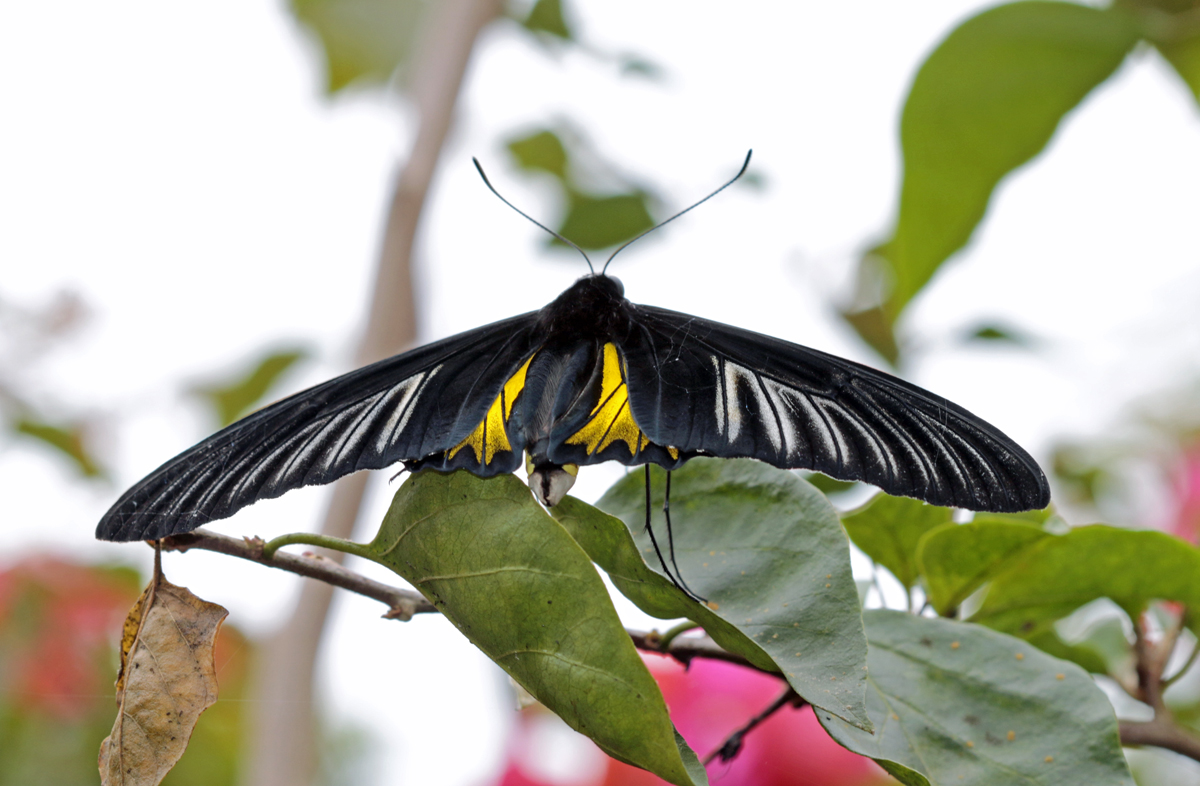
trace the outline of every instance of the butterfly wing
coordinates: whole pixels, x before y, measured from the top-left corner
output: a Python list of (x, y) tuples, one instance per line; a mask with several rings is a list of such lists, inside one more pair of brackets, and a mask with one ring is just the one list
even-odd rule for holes
[(1043, 508), (1049, 503), (1049, 488), (1042, 470), (1024, 450), (997, 429), (958, 406), (909, 383), (860, 364), (760, 334), (658, 308), (637, 305), (634, 331), (620, 346), (627, 366), (629, 397), (633, 417), (651, 441), (690, 454), (755, 458), (779, 467), (813, 469), (839, 479), (866, 481), (891, 494), (918, 498), (939, 505), (1000, 512)]
[(534, 351), (535, 312), (482, 327), (361, 368), (272, 404), (223, 429), (158, 468), (124, 494), (99, 523), (96, 534), (99, 539), (123, 541), (160, 538), (189, 531), (212, 520), (221, 519), (258, 500), (277, 497), (294, 488), (330, 482), (349, 473), (442, 454), (431, 466), (446, 463), (445, 457), (455, 450), (453, 466), (466, 466), (481, 476), (513, 471), (520, 464), (520, 445), (501, 452), (470, 450), (475, 431), (481, 435), (505, 385)]

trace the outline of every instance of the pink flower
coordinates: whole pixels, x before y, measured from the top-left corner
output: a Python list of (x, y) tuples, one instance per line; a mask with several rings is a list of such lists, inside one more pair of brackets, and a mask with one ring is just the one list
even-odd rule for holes
[[(849, 752), (835, 743), (819, 724), (810, 708), (784, 707), (746, 735), (742, 749), (730, 763), (715, 759), (706, 767), (711, 783), (721, 786), (863, 786), (893, 782), (873, 761)], [(780, 679), (754, 670), (718, 661), (696, 659), (687, 671), (671, 658), (643, 653), (643, 658), (659, 683), (676, 727), (701, 758), (720, 746), (728, 736), (778, 698), (785, 686)], [(569, 730), (538, 705), (523, 711), (510, 744), (508, 764), (497, 786), (657, 786), (665, 782), (640, 769), (612, 760)], [(548, 758), (564, 758), (564, 747), (576, 747), (574, 762), (547, 766)], [(547, 735), (558, 736), (559, 743), (547, 739)]]
[(1176, 505), (1176, 513), (1171, 525), (1171, 532), (1182, 539), (1196, 543), (1200, 534), (1200, 442), (1196, 442), (1185, 449), (1182, 461), (1175, 467), (1174, 494)]

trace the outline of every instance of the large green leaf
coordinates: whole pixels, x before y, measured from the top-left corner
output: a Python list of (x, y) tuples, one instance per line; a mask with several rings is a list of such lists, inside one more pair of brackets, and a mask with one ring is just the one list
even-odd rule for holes
[(399, 489), (378, 534), (362, 554), (385, 565), (413, 584), (466, 636), (535, 697), (612, 756), (652, 772), (674, 784), (706, 783), (701, 766), (671, 725), (661, 693), (632, 644), (591, 561), (569, 534), (537, 505), (526, 487), (511, 474), (483, 480), (463, 471), (446, 475), (427, 471), (411, 476)]
[(980, 626), (877, 609), (863, 614), (870, 645), (868, 707), (877, 732), (870, 735), (821, 710), (816, 717), (839, 743), (857, 753), (871, 757), (903, 783), (913, 786), (960, 783), (964, 786), (1014, 786), (1080, 784), (1091, 786), (1132, 786), (1133, 782), (1121, 750), (1116, 719), (1109, 701), (1081, 668), (1050, 657), (1024, 642)]
[(919, 540), (927, 531), (952, 522), (953, 509), (929, 505), (919, 500), (878, 494), (862, 507), (843, 515), (842, 523), (853, 542), (874, 561), (886, 568), (909, 590), (916, 584), (919, 574), (916, 562), (916, 553)]
[(327, 67), (327, 90), (333, 94), (354, 81), (384, 84), (411, 55), (425, 11), (431, 4), (420, 0), (291, 0), (291, 8), (296, 17), (316, 34), (321, 44)]
[(885, 309), (892, 322), (947, 258), (965, 244), (983, 215), (995, 185), (1008, 173), (1041, 152), (1064, 116), (1115, 70), (1138, 39), (1138, 26), (1124, 13), (1071, 3), (1034, 1), (1005, 4), (979, 14), (955, 29), (931, 54), (917, 73), (904, 108), (901, 123), (904, 175), (895, 236), (876, 251), (890, 263), (894, 285)]
[(1032, 524), (983, 517), (966, 525), (949, 524), (930, 532), (919, 545), (917, 559), (931, 604), (938, 613), (944, 615), (956, 608), (971, 594), (998, 572), (1010, 565), (1010, 561), (1034, 544), (1053, 536)]
[(228, 425), (256, 406), (288, 369), (309, 356), (302, 348), (266, 354), (248, 371), (229, 381), (220, 384), (199, 386), (192, 389), (192, 393), (207, 400), (212, 407), (220, 427)]
[[(647, 613), (663, 618), (685, 616), (703, 625), (716, 642), (765, 668), (778, 669), (805, 700), (853, 723), (864, 725), (865, 648), (858, 597), (850, 567), (848, 541), (828, 500), (799, 476), (756, 461), (695, 458), (672, 474), (671, 514), (677, 562), (686, 582), (710, 603), (707, 609), (689, 600), (658, 572), (658, 562), (645, 530), (644, 474), (634, 471), (613, 486), (596, 505), (622, 520), (625, 526), (568, 508), (563, 512), (579, 519), (567, 525), (595, 561), (608, 572), (617, 588)], [(661, 513), (665, 473), (654, 466), (652, 490), (654, 525), (663, 549), (667, 549), (665, 522)]]
[[(1190, 608), (1200, 608), (1200, 549), (1162, 532), (1136, 531), (1102, 525), (1092, 525), (1030, 541), (1025, 547), (1015, 550), (991, 570), (991, 583), (980, 607), (972, 616), (972, 620), (1019, 636), (1032, 635), (1089, 602), (1105, 596), (1117, 604), (1135, 621), (1151, 600), (1175, 600)], [(963, 537), (951, 531), (936, 533), (937, 539), (953, 539), (949, 546), (964, 545)], [(1200, 619), (1192, 614), (1188, 620), (1194, 631), (1200, 627)]]

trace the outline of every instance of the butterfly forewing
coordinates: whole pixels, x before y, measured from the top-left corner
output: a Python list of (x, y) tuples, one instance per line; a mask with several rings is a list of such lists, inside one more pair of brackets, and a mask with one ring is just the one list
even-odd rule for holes
[(1031, 457), (998, 430), (958, 406), (896, 378), (843, 359), (766, 336), (658, 308), (638, 306), (635, 329), (622, 347), (628, 370), (628, 387), (633, 416), (651, 441), (676, 447), (686, 454), (703, 453), (723, 457), (753, 457), (781, 467), (814, 469), (840, 479), (867, 481), (893, 494), (918, 497), (934, 504), (1000, 511), (1039, 508), (1048, 504), (1049, 492), (1044, 476)]
[(506, 453), (495, 449), (495, 438), (477, 453), (470, 437), (491, 420), (489, 413), (533, 351), (534, 313), (489, 325), (363, 368), (266, 407), (223, 430), (168, 462), (129, 490), (106, 515), (97, 527), (97, 536), (109, 540), (152, 539), (188, 531), (210, 521), (223, 518), (260, 499), (278, 497), (292, 488), (329, 482), (360, 469), (374, 469), (435, 456), (484, 476), (514, 470), (520, 462), (520, 447)]

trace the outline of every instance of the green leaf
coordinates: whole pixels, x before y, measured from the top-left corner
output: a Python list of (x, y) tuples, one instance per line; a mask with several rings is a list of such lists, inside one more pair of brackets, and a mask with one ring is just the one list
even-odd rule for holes
[(1190, 36), (1174, 38), (1155, 42), (1156, 46), (1165, 59), (1170, 63), (1192, 92), (1197, 101), (1200, 102), (1200, 34)]
[(802, 472), (801, 477), (820, 491), (827, 496), (831, 494), (841, 493), (858, 487), (858, 483), (854, 481), (844, 481), (836, 479), (819, 472), (812, 471), (810, 472)]
[[(840, 312), (841, 316), (875, 352), (891, 366), (897, 366), (900, 356), (900, 348), (893, 329), (892, 320), (881, 306), (859, 310), (845, 310)], [(863, 275), (861, 267), (858, 274)]]
[(530, 171), (545, 171), (565, 182), (567, 178), (568, 154), (559, 136), (552, 131), (542, 130), (508, 142), (507, 147), (521, 168)]
[(571, 40), (573, 36), (565, 21), (562, 5), (562, 0), (538, 0), (522, 23), (525, 28), (533, 32), (544, 32), (567, 41)]
[(425, 11), (431, 4), (418, 0), (290, 0), (293, 14), (317, 35), (326, 61), (328, 93), (335, 93), (355, 81), (376, 84), (386, 84), (398, 68), (406, 63), (412, 52)]
[(1032, 545), (1053, 536), (1037, 525), (983, 517), (971, 523), (962, 525), (948, 524), (930, 532), (919, 544), (917, 555), (918, 567), (924, 578), (929, 600), (939, 614), (946, 615), (961, 604), (972, 593)]
[(1089, 672), (1099, 674), (1110, 674), (1109, 662), (1096, 649), (1085, 644), (1070, 644), (1064, 641), (1054, 630), (1045, 629), (1032, 636), (1022, 638), (1050, 656), (1075, 663)]
[(953, 509), (929, 505), (919, 500), (878, 494), (863, 506), (842, 516), (842, 523), (853, 542), (874, 561), (886, 568), (910, 591), (919, 578), (916, 555), (919, 540), (927, 531), (952, 522)]
[[(671, 513), (677, 561), (685, 581), (710, 603), (708, 609), (688, 600), (657, 571), (658, 562), (645, 530), (644, 473), (632, 472), (613, 486), (596, 505), (625, 523), (567, 508), (562, 515), (577, 519), (565, 523), (596, 562), (608, 572), (616, 587), (647, 613), (662, 618), (687, 617), (702, 625), (717, 643), (762, 667), (778, 670), (805, 700), (855, 724), (867, 724), (863, 707), (865, 648), (858, 597), (850, 566), (848, 542), (827, 499), (798, 476), (756, 461), (696, 458), (672, 474)], [(654, 524), (662, 549), (667, 549), (665, 523), (661, 513), (665, 472), (654, 466), (652, 489)]]
[(632, 239), (655, 225), (648, 208), (649, 195), (639, 191), (617, 195), (598, 197), (573, 190), (570, 194), (568, 212), (558, 232), (585, 249), (599, 249), (611, 247)]
[(1036, 342), (1031, 336), (1022, 332), (1009, 327), (993, 324), (985, 324), (968, 331), (963, 338), (965, 343), (1005, 343), (1022, 348), (1032, 348)]
[(1134, 786), (1121, 750), (1116, 719), (1108, 699), (1081, 668), (1046, 655), (1028, 644), (980, 626), (875, 609), (863, 614), (870, 645), (868, 707), (877, 732), (872, 736), (821, 710), (815, 714), (836, 741), (856, 753), (871, 757), (903, 783), (913, 786), (940, 784), (979, 786), (1087, 784), (1091, 786)]
[(1049, 141), (1065, 114), (1112, 74), (1138, 39), (1139, 29), (1128, 14), (1076, 4), (1037, 1), (1007, 3), (973, 17), (954, 30), (927, 59), (916, 76), (904, 108), (901, 123), (904, 174), (896, 233), (881, 250), (894, 272), (894, 288), (884, 308), (891, 323), (947, 258), (967, 242), (985, 211), (993, 189), (1004, 176), (1037, 155)]
[(298, 362), (307, 358), (308, 354), (305, 350), (297, 349), (269, 354), (262, 358), (251, 370), (232, 381), (222, 384), (196, 387), (190, 392), (207, 400), (212, 407), (220, 426), (227, 426), (255, 407), (285, 372)]
[[(979, 609), (972, 616), (972, 620), (1015, 635), (1030, 635), (1063, 618), (1081, 606), (1099, 598), (1109, 597), (1135, 621), (1152, 600), (1179, 601), (1189, 608), (1200, 608), (1200, 549), (1162, 532), (1129, 530), (1103, 525), (1092, 525), (1030, 541), (991, 569), (991, 584)], [(940, 548), (966, 547), (964, 538), (953, 531), (937, 534)], [(1189, 626), (1200, 630), (1200, 618), (1189, 614)], [(986, 524), (959, 528), (996, 527), (1004, 525)]]
[(92, 455), (87, 448), (85, 440), (85, 425), (81, 423), (70, 423), (58, 425), (29, 418), (19, 418), (11, 425), (14, 432), (25, 435), (53, 448), (72, 461), (80, 473), (86, 477), (102, 477), (106, 475), (105, 470)]
[(412, 475), (397, 492), (380, 531), (362, 553), (397, 572), (422, 592), (461, 632), (541, 702), (615, 758), (648, 770), (674, 784), (705, 783), (702, 769), (671, 724), (662, 695), (623, 628), (600, 577), (577, 542), (534, 501), (528, 489), (510, 473), (482, 480), (462, 470), (448, 475), (427, 471)]

